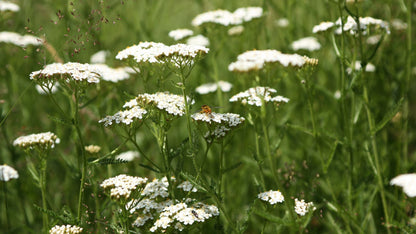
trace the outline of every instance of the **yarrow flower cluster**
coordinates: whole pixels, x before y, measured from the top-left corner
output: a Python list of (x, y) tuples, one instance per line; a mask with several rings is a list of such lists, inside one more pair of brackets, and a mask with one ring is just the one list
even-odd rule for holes
[(208, 130), (204, 136), (204, 137), (208, 142), (212, 142), (214, 140), (218, 140), (226, 136), (226, 134), (243, 123), (246, 120), (238, 114), (230, 113), (218, 113), (212, 112), (210, 113), (196, 113), (192, 115), (192, 119), (200, 124), (204, 124), (207, 126)]
[(313, 203), (314, 202), (310, 202), (306, 203), (303, 199), (299, 201), (296, 197), (295, 200), (295, 208), (294, 206), (295, 211), (298, 215), (303, 216), (311, 210), (313, 211), (317, 209), (316, 208)]
[(0, 1), (0, 12), (8, 11), (17, 12), (20, 10), (20, 7), (17, 5), (11, 2), (4, 1)]
[(124, 152), (116, 156), (115, 159), (118, 159), (130, 162), (131, 161), (132, 161), (137, 158), (139, 158), (139, 154), (140, 155), (138, 151), (127, 151), (125, 152)]
[(276, 191), (270, 190), (269, 191), (258, 194), (258, 198), (264, 201), (268, 202), (272, 205), (273, 205), (277, 203), (283, 203), (284, 199), (284, 197), (280, 191)]
[(198, 191), (197, 188), (195, 188), (189, 181), (185, 181), (183, 182), (177, 186), (177, 188), (181, 188), (181, 189), (186, 192), (193, 191), (191, 192), (196, 192)]
[(220, 88), (222, 92), (228, 92), (231, 90), (232, 86), (232, 84), (228, 82), (224, 81), (219, 81), (216, 83), (209, 83), (198, 86), (195, 91), (200, 94), (206, 94), (214, 92), (219, 88)]
[(241, 8), (236, 9), (233, 13), (226, 10), (218, 10), (205, 12), (196, 16), (192, 21), (192, 25), (197, 27), (206, 24), (211, 23), (226, 26), (243, 24), (244, 22), (248, 22), (254, 19), (259, 18), (263, 16), (263, 9), (260, 7), (247, 7)]
[(405, 194), (410, 197), (416, 197), (416, 173), (413, 173), (409, 174), (405, 174), (399, 175), (392, 179), (390, 182), (391, 185), (394, 185), (402, 187)]
[(52, 234), (77, 234), (82, 233), (83, 229), (83, 228), (73, 225), (74, 226), (68, 225), (60, 225), (62, 226), (57, 225), (53, 227), (49, 230), (49, 233)]
[(251, 88), (243, 92), (241, 92), (231, 97), (229, 101), (231, 102), (235, 102), (237, 101), (243, 103), (241, 104), (246, 104), (254, 106), (261, 106), (262, 104), (262, 98), (266, 104), (268, 102), (273, 102), (278, 104), (283, 102), (286, 103), (290, 100), (289, 99), (282, 96), (278, 96), (272, 97), (271, 94), (277, 92), (275, 89), (267, 87), (263, 87), (257, 86), (259, 87)]
[(168, 58), (175, 62), (184, 62), (181, 60), (192, 60), (201, 55), (205, 55), (210, 50), (207, 48), (202, 46), (181, 44), (177, 44), (170, 46), (168, 46), (162, 43), (148, 42), (140, 42), (139, 44), (127, 48), (121, 51), (117, 54), (116, 59), (123, 60), (130, 58), (133, 58), (136, 62), (140, 64), (147, 63), (164, 63)]
[[(9, 43), (22, 47), (27, 47), (25, 46), (31, 45), (38, 46), (43, 44), (43, 40), (40, 38), (30, 35), (25, 35), (23, 36), (17, 33), (13, 32), (0, 32), (0, 42)], [(0, 6), (1, 9), (1, 5)]]
[(106, 57), (111, 53), (108, 51), (102, 50), (100, 51), (99, 51), (93, 54), (90, 58), (90, 63), (93, 64), (104, 64), (106, 61)]
[[(343, 29), (342, 26), (341, 18), (339, 18), (334, 22), (323, 22), (318, 25), (314, 26), (312, 32), (315, 33), (324, 32), (329, 30), (335, 27), (337, 27), (335, 30), (335, 34), (341, 34), (342, 31), (350, 33), (352, 35), (356, 35), (358, 32), (358, 25), (354, 18), (348, 15), (346, 22), (343, 23)], [(387, 22), (382, 20), (369, 17), (359, 17), (359, 21), (360, 29), (363, 35), (367, 35), (367, 30), (372, 30), (370, 29), (379, 30), (379, 29), (389, 34), (390, 32), (389, 27)]]
[(318, 42), (316, 38), (312, 37), (305, 37), (307, 38), (302, 38), (293, 42), (292, 42), (291, 46), (295, 51), (300, 50), (304, 50), (313, 51), (318, 50), (321, 48), (321, 44)]
[(228, 70), (234, 72), (238, 72), (242, 73), (246, 72), (255, 71), (263, 69), (266, 64), (279, 63), (286, 67), (290, 66), (297, 67), (302, 67), (305, 63), (305, 58), (297, 54), (284, 54), (279, 51), (275, 50), (251, 50), (253, 51), (248, 51), (241, 54), (237, 57), (237, 61), (232, 63), (228, 66)]
[(0, 181), (4, 181), (6, 182), (10, 180), (11, 179), (17, 179), (19, 178), (19, 174), (18, 173), (15, 169), (5, 164), (4, 165), (0, 165)]
[(200, 34), (195, 36), (187, 38), (186, 44), (191, 45), (193, 45), (207, 47), (210, 45), (209, 39), (206, 37)]
[(176, 41), (177, 41), (181, 40), (185, 38), (193, 35), (193, 31), (189, 29), (178, 29), (170, 31), (168, 35)]
[[(150, 94), (146, 93), (144, 94), (140, 94), (136, 97), (136, 101), (138, 105), (150, 111), (150, 109), (155, 109), (163, 111), (171, 115), (177, 116), (181, 116), (185, 114), (185, 106), (184, 99), (182, 96), (171, 94), (168, 92), (158, 92), (154, 94)], [(188, 97), (188, 103), (193, 104), (191, 103), (195, 102)]]
[[(151, 199), (154, 199), (158, 197), (166, 198), (169, 196), (168, 189), (169, 185), (167, 177), (164, 177), (160, 179), (156, 179), (156, 178), (151, 182), (147, 183), (145, 187), (141, 193), (142, 196), (145, 196)], [(176, 179), (172, 178), (173, 181)]]
[(101, 149), (101, 147), (96, 145), (87, 145), (89, 146), (85, 146), (85, 150), (89, 153), (94, 154), (98, 153)]
[(112, 126), (110, 125), (117, 124), (121, 124), (121, 123), (128, 126), (136, 120), (142, 120), (145, 116), (147, 113), (147, 111), (141, 107), (137, 105), (136, 99), (133, 99), (129, 101), (122, 107), (126, 109), (125, 110), (121, 110), (114, 114), (115, 115), (107, 116), (97, 122), (102, 123), (103, 123), (105, 127)]
[[(369, 63), (367, 63), (367, 65), (365, 67), (364, 71), (367, 72), (374, 72), (376, 68), (375, 67), (373, 64)], [(354, 66), (354, 70), (357, 71), (358, 71), (362, 69), (361, 65), (361, 61), (357, 60), (356, 59)], [(347, 73), (350, 74), (352, 73), (352, 68), (350, 67), (349, 66), (346, 70)]]
[(128, 79), (130, 76), (126, 69), (122, 67), (120, 68), (111, 68), (105, 64), (94, 64), (90, 65), (92, 70), (101, 75), (101, 78), (106, 81), (109, 81), (115, 83), (122, 80)]
[(67, 82), (71, 81), (82, 82), (84, 81), (88, 83), (99, 83), (101, 79), (99, 79), (102, 75), (101, 70), (94, 66), (89, 64), (83, 64), (71, 62), (65, 64), (57, 63), (50, 64), (38, 71), (32, 72), (30, 75), (30, 79), (44, 83), (48, 84), (57, 80), (61, 80)]
[(99, 185), (105, 189), (110, 189), (110, 194), (111, 198), (114, 198), (118, 200), (121, 199), (128, 199), (133, 191), (137, 190), (139, 186), (143, 185), (147, 183), (147, 178), (136, 177), (130, 176), (123, 174), (105, 180)]
[(193, 206), (189, 207), (186, 203), (178, 203), (165, 207), (159, 217), (154, 224), (150, 229), (151, 233), (159, 230), (163, 232), (168, 228), (172, 227), (180, 231), (184, 230), (184, 226), (191, 225), (196, 222), (200, 223), (205, 221), (210, 218), (219, 215), (219, 211), (217, 207), (213, 205), (207, 205), (202, 203), (198, 203)]
[(46, 132), (44, 133), (32, 134), (24, 136), (18, 137), (13, 143), (14, 146), (17, 146), (26, 149), (31, 149), (36, 148), (47, 149), (54, 148), (56, 143), (57, 145), (60, 141), (60, 140), (54, 133), (50, 132)]

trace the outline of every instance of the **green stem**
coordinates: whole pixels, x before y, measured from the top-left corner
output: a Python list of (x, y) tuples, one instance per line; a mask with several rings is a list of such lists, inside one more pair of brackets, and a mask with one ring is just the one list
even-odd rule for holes
[(48, 233), (49, 225), (48, 216), (46, 212), (47, 208), (46, 193), (46, 178), (47, 160), (45, 156), (46, 155), (41, 155), (40, 166), (40, 176), (39, 185), (41, 190), (42, 202), (42, 206), (43, 210), (42, 214), (43, 224), (43, 229), (44, 233)]
[(77, 220), (81, 225), (82, 221), (81, 218), (82, 206), (85, 182), (86, 178), (87, 170), (87, 160), (85, 150), (85, 146), (80, 128), (79, 127), (79, 103), (78, 90), (76, 87), (75, 90), (74, 95), (75, 101), (73, 109), (74, 111), (73, 121), (73, 125), (75, 129), (79, 139), (81, 154), (82, 165), (81, 178), (79, 193), (78, 205), (77, 216)]
[(231, 218), (227, 212), (226, 211), (220, 199), (218, 194), (217, 193), (214, 197), (216, 203), (219, 208), (222, 212), (221, 213), (227, 222), (227, 223), (235, 233), (238, 233), (238, 230), (234, 223), (232, 222)]
[(255, 160), (260, 171), (261, 186), (263, 191), (265, 191), (266, 190), (265, 185), (265, 175), (263, 167), (261, 164), (260, 159), (260, 142), (259, 144), (260, 137), (255, 129), (255, 135), (256, 151), (256, 155)]
[(381, 171), (379, 158), (375, 134), (375, 128), (374, 119), (372, 115), (371, 111), (369, 107), (369, 103), (367, 87), (368, 86), (364, 85), (363, 90), (363, 96), (366, 104), (365, 104), (367, 115), (370, 133), (371, 135), (371, 143), (373, 151), (374, 156), (374, 160), (377, 172), (377, 180), (380, 192), (386, 223), (387, 232), (390, 233), (390, 229), (389, 226), (390, 224), (389, 213), (388, 213), (384, 187), (382, 175), (382, 171)]
[[(7, 199), (8, 201), (7, 196), (7, 182), (3, 181), (0, 183), (2, 183), (4, 198), (4, 206), (6, 214), (6, 233), (9, 233), (10, 224), (8, 204)], [(2, 177), (4, 178), (4, 174)]]
[(186, 78), (181, 72), (181, 74), (182, 88), (181, 86), (182, 94), (184, 99), (185, 109), (185, 113), (187, 120), (187, 128), (188, 132), (189, 142), (190, 149), (193, 149), (193, 140), (191, 126), (191, 117), (189, 111), (189, 107), (186, 92), (186, 88), (185, 84)]
[(403, 118), (404, 124), (403, 122), (402, 136), (402, 140), (403, 144), (402, 149), (403, 165), (407, 165), (408, 159), (408, 131), (409, 109), (409, 90), (411, 75), (412, 53), (412, 18), (413, 0), (407, 0), (407, 9), (406, 13), (407, 23), (407, 32), (406, 36), (407, 40), (406, 66), (406, 79), (404, 87), (405, 87), (404, 93)]
[(220, 144), (220, 151), (219, 166), (219, 170), (218, 187), (218, 196), (219, 194), (221, 201), (222, 199), (222, 194), (221, 196), (222, 191), (223, 181), (223, 173), (225, 164), (224, 155), (223, 157), (224, 151), (224, 146), (223, 139)]

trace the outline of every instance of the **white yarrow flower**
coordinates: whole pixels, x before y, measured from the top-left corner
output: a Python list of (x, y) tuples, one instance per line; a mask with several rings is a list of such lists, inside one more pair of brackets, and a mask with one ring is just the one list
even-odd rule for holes
[(302, 38), (293, 42), (292, 42), (291, 46), (295, 51), (300, 50), (304, 50), (313, 51), (318, 50), (321, 48), (321, 44), (318, 42), (316, 38), (312, 37), (305, 37), (307, 38)]
[(16, 12), (20, 10), (20, 7), (18, 5), (11, 2), (4, 1), (0, 1), (0, 12), (9, 11)]
[(206, 37), (200, 34), (195, 36), (187, 38), (186, 44), (191, 45), (201, 46), (208, 47), (210, 44), (209, 39)]
[(258, 86), (260, 87), (255, 87), (239, 93), (230, 98), (229, 102), (241, 102), (242, 104), (246, 104), (256, 106), (261, 106), (262, 104), (262, 100), (263, 98), (265, 103), (270, 102), (280, 103), (285, 102), (286, 104), (289, 100), (289, 99), (282, 96), (276, 96), (272, 97), (271, 94), (277, 92), (275, 89), (267, 87), (262, 87)]
[(296, 197), (295, 199), (295, 208), (294, 206), (295, 211), (298, 215), (302, 216), (306, 215), (306, 213), (312, 209), (312, 211), (316, 210), (316, 206), (315, 208), (313, 202), (306, 203), (303, 199), (299, 201)]
[(54, 148), (56, 143), (57, 145), (60, 141), (60, 140), (54, 133), (50, 132), (46, 132), (44, 133), (32, 134), (24, 136), (18, 137), (13, 143), (14, 146), (18, 146), (24, 148), (24, 149), (28, 148), (31, 149), (37, 147), (45, 149)]
[(269, 191), (258, 194), (258, 198), (259, 198), (264, 201), (268, 202), (273, 205), (277, 203), (281, 203), (284, 201), (284, 197), (280, 191), (275, 191), (269, 190)]
[(40, 38), (30, 35), (23, 35), (23, 36), (14, 32), (8, 32), (4, 31), (6, 32), (0, 32), (0, 42), (9, 43), (22, 47), (27, 47), (25, 46), (31, 45), (38, 46), (43, 44), (43, 40)]
[(218, 81), (218, 83), (207, 83), (199, 86), (194, 90), (201, 95), (211, 93), (217, 91), (218, 87), (220, 88), (222, 92), (228, 92), (231, 90), (232, 86), (232, 84), (228, 82), (224, 81)]
[(17, 179), (19, 178), (19, 174), (18, 173), (15, 169), (5, 164), (4, 165), (0, 165), (0, 181), (4, 181), (6, 182), (10, 180), (11, 179)]
[(106, 57), (111, 53), (108, 51), (100, 50), (102, 51), (99, 51), (93, 54), (90, 58), (90, 63), (93, 64), (104, 64), (106, 61)]
[(392, 179), (390, 182), (391, 185), (394, 185), (402, 187), (407, 196), (412, 197), (416, 197), (416, 173), (411, 173), (413, 174), (405, 174), (399, 175)]
[(64, 225), (58, 226), (60, 225), (55, 225), (57, 226), (52, 227), (49, 231), (50, 234), (77, 234), (82, 233), (83, 229), (84, 228), (79, 227), (74, 225), (75, 226), (68, 225)]
[(170, 31), (168, 35), (176, 41), (177, 41), (181, 40), (185, 38), (193, 35), (193, 31), (189, 29), (178, 29)]

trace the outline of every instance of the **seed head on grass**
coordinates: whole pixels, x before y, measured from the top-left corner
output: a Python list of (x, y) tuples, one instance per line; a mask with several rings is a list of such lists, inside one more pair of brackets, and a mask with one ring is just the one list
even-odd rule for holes
[(10, 180), (11, 179), (17, 179), (19, 178), (19, 174), (18, 173), (15, 169), (11, 167), (6, 164), (2, 165), (0, 165), (0, 181), (2, 181), (6, 182)]
[(57, 225), (53, 227), (49, 230), (49, 233), (52, 234), (75, 234), (82, 233), (83, 229), (83, 228), (73, 225), (74, 226), (68, 225), (60, 225), (62, 226)]

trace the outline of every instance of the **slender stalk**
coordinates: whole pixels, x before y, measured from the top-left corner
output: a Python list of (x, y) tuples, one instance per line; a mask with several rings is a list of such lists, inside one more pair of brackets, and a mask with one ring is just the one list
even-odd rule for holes
[(42, 214), (43, 226), (43, 232), (46, 233), (48, 232), (49, 225), (48, 216), (46, 212), (45, 211), (47, 210), (46, 191), (46, 176), (47, 162), (46, 155), (41, 155), (40, 164), (40, 176), (39, 185), (41, 190), (42, 202), (42, 206), (43, 210)]
[(221, 141), (220, 145), (220, 149), (219, 166), (219, 171), (218, 188), (218, 193), (220, 197), (221, 198), (222, 198), (221, 193), (222, 193), (223, 179), (223, 171), (225, 166), (224, 153), (224, 145), (223, 141)]
[(367, 87), (368, 86), (364, 85), (363, 90), (363, 95), (366, 105), (365, 104), (367, 115), (368, 121), (372, 147), (374, 156), (374, 160), (377, 172), (377, 180), (380, 192), (386, 223), (387, 232), (390, 233), (390, 229), (389, 227), (390, 223), (389, 214), (387, 208), (387, 204), (385, 196), (384, 186), (383, 182), (382, 173), (380, 165), (379, 154), (378, 156), (377, 144), (375, 136), (375, 128), (374, 119), (372, 115), (371, 111), (369, 107), (369, 103)]
[(259, 144), (260, 137), (255, 129), (255, 135), (256, 155), (255, 160), (260, 171), (260, 175), (262, 190), (264, 191), (266, 190), (265, 185), (265, 175), (263, 167), (260, 162), (259, 160), (260, 156), (260, 142)]
[(75, 88), (74, 97), (75, 101), (73, 109), (74, 110), (73, 119), (73, 125), (75, 129), (79, 139), (80, 148), (81, 152), (81, 158), (82, 164), (81, 179), (79, 193), (78, 206), (77, 215), (77, 219), (79, 223), (82, 223), (81, 216), (83, 198), (85, 182), (87, 171), (87, 160), (85, 151), (85, 147), (83, 139), (80, 128), (79, 127), (79, 105), (78, 88)]
[[(9, 233), (10, 224), (8, 204), (7, 199), (8, 201), (7, 196), (7, 182), (5, 181), (0, 182), (2, 183), (4, 198), (4, 206), (6, 214), (6, 233)], [(2, 176), (3, 178), (5, 177), (3, 176)]]
[(406, 80), (404, 85), (405, 89), (403, 94), (404, 98), (403, 113), (403, 119), (402, 140), (403, 143), (402, 148), (403, 165), (407, 165), (408, 159), (408, 130), (409, 108), (409, 90), (411, 75), (412, 53), (412, 17), (411, 19), (412, 14), (413, 4), (412, 6), (413, 0), (408, 0), (407, 3), (406, 20), (407, 18), (407, 31), (406, 38), (407, 42), (406, 46), (407, 51), (406, 56)]
[(231, 218), (227, 212), (226, 212), (225, 208), (220, 200), (219, 196), (217, 193), (214, 197), (216, 203), (219, 208), (222, 212), (221, 213), (227, 222), (227, 223), (235, 233), (238, 233), (238, 230), (234, 223), (232, 222)]
[(182, 84), (181, 88), (185, 106), (185, 113), (187, 120), (187, 128), (188, 132), (189, 142), (190, 149), (194, 148), (193, 147), (193, 140), (191, 126), (191, 119), (189, 111), (189, 106), (186, 93), (186, 88), (185, 83), (186, 79), (183, 73), (181, 73), (181, 78)]

